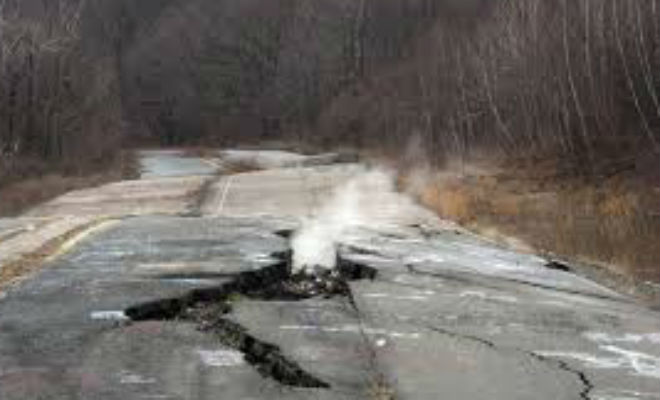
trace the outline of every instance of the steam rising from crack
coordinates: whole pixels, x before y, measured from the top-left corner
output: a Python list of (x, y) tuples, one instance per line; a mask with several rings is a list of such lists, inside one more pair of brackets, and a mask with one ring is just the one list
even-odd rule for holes
[(395, 191), (393, 174), (383, 170), (370, 170), (353, 178), (344, 185), (338, 188), (329, 199), (318, 211), (314, 217), (304, 220), (300, 229), (294, 236), (291, 244), (293, 252), (293, 263), (292, 270), (293, 274), (302, 273), (315, 273), (317, 269), (335, 269), (337, 257), (337, 246), (343, 236), (353, 229), (367, 226), (372, 227), (376, 224), (387, 222), (387, 218), (382, 218), (392, 213), (392, 198), (398, 197)]

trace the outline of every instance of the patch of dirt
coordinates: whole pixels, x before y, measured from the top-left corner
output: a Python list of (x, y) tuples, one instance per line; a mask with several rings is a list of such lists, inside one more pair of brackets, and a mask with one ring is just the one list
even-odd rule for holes
[(26, 254), (15, 260), (10, 261), (0, 267), (0, 293), (9, 286), (23, 279), (27, 276), (35, 273), (41, 269), (49, 258), (54, 255), (68, 242), (80, 234), (99, 225), (104, 220), (98, 220), (80, 226), (75, 228), (56, 238), (49, 241), (32, 253)]

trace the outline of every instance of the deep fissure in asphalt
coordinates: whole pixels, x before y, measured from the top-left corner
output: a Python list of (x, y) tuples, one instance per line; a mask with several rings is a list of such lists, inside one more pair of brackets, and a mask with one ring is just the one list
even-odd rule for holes
[(352, 302), (352, 297), (348, 281), (376, 278), (377, 272), (374, 268), (338, 257), (336, 269), (329, 271), (320, 271), (314, 276), (302, 274), (291, 275), (291, 251), (271, 255), (276, 261), (271, 265), (258, 270), (239, 273), (229, 282), (215, 287), (195, 289), (182, 296), (162, 299), (132, 306), (125, 310), (125, 314), (133, 321), (161, 320), (171, 320), (195, 323), (199, 330), (213, 335), (224, 345), (231, 347), (243, 353), (245, 360), (263, 376), (272, 378), (284, 385), (309, 388), (329, 388), (330, 385), (302, 369), (296, 362), (287, 358), (277, 345), (262, 341), (251, 335), (246, 328), (224, 317), (232, 311), (232, 303), (242, 297), (258, 300), (273, 301), (297, 301), (314, 297), (347, 296)]
[(492, 341), (478, 336), (461, 333), (440, 327), (426, 324), (423, 324), (424, 327), (437, 333), (456, 338), (467, 340), (478, 343), (491, 349), (498, 351), (505, 351), (516, 352), (532, 358), (538, 361), (555, 367), (567, 373), (574, 375), (579, 381), (582, 386), (582, 388), (579, 394), (581, 400), (592, 400), (591, 393), (594, 389), (594, 385), (588, 377), (585, 372), (573, 367), (568, 363), (558, 359), (550, 358), (534, 352), (513, 347), (507, 348), (501, 346)]

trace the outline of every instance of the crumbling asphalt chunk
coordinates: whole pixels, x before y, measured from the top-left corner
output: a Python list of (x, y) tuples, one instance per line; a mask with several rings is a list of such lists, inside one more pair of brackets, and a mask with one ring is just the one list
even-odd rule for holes
[(547, 262), (544, 266), (549, 269), (561, 271), (566, 272), (572, 272), (571, 267), (561, 262), (554, 260), (552, 260)]
[(225, 317), (232, 312), (232, 301), (242, 297), (261, 300), (296, 301), (319, 296), (331, 297), (336, 296), (345, 296), (351, 299), (351, 295), (348, 281), (375, 278), (377, 273), (374, 268), (339, 258), (336, 270), (322, 272), (313, 276), (303, 274), (291, 275), (291, 252), (285, 252), (272, 255), (278, 261), (271, 265), (257, 270), (238, 273), (230, 282), (214, 287), (195, 289), (179, 297), (161, 299), (132, 306), (125, 310), (125, 314), (131, 321), (164, 320), (188, 322), (194, 322), (200, 331), (212, 334), (224, 345), (237, 349), (243, 353), (246, 361), (256, 369), (262, 376), (272, 378), (284, 385), (307, 388), (330, 388), (329, 384), (304, 371), (298, 364), (286, 357), (276, 345), (262, 341), (252, 336), (243, 326)]

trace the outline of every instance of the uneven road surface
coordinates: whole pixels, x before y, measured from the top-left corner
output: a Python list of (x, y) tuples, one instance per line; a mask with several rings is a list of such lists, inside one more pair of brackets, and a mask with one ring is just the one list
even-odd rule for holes
[[(142, 152), (143, 178), (70, 193), (14, 219), (0, 219), (0, 276), (12, 283), (0, 288), (0, 400), (127, 399), (368, 399), (601, 400), (660, 399), (660, 313), (568, 271), (548, 267), (544, 259), (503, 249), (440, 220), (394, 191), (387, 175), (358, 164), (338, 163), (333, 155), (308, 157), (282, 152), (224, 152), (209, 160), (186, 157), (177, 152)], [(320, 220), (333, 226), (326, 236), (337, 241), (345, 285), (316, 295), (298, 295), (283, 275), (289, 256), (291, 232)], [(229, 161), (258, 164), (263, 170), (231, 175), (223, 173)], [(353, 222), (338, 229), (334, 224), (348, 220)]]

